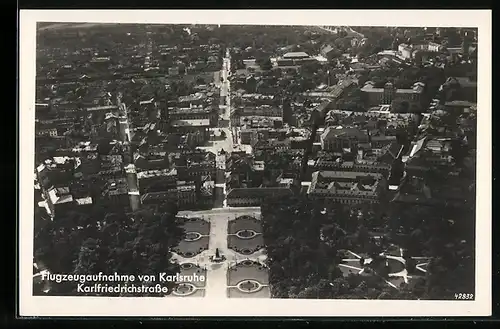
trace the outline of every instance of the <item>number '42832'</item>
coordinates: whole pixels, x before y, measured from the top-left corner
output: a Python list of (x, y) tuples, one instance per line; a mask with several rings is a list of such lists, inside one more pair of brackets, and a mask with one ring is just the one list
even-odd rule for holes
[(470, 293), (455, 293), (455, 299), (460, 300), (473, 300), (474, 298), (474, 294)]

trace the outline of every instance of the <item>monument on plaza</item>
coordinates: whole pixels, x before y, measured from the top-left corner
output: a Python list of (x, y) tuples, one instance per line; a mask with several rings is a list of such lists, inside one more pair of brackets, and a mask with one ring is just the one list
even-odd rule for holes
[(211, 261), (216, 262), (221, 262), (225, 260), (226, 259), (225, 256), (220, 254), (219, 248), (216, 248), (215, 253), (215, 255), (210, 257)]

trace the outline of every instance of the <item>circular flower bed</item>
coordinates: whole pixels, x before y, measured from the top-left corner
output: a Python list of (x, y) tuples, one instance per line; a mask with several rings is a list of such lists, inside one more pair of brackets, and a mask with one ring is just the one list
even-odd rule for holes
[(173, 293), (174, 295), (181, 296), (187, 296), (192, 294), (196, 291), (196, 287), (192, 284), (188, 283), (181, 283), (174, 288)]
[(200, 233), (196, 232), (187, 232), (184, 237), (184, 240), (190, 242), (196, 241), (202, 238), (202, 235)]
[(185, 270), (186, 270), (190, 269), (194, 267), (194, 264), (190, 263), (184, 263), (180, 265), (181, 268)]
[(244, 229), (246, 230), (241, 230), (236, 233), (236, 237), (237, 236), (242, 239), (249, 239), (254, 237), (258, 234), (254, 231), (252, 230), (248, 230)]
[(241, 249), (240, 252), (240, 253), (245, 255), (249, 255), (253, 253), (253, 251), (247, 248), (243, 248), (245, 249)]
[(245, 260), (240, 263), (241, 264), (245, 266), (251, 266), (255, 263), (253, 261), (249, 260)]
[(248, 293), (252, 293), (257, 291), (261, 289), (262, 286), (258, 281), (254, 280), (245, 280), (238, 283), (237, 288), (242, 292)]

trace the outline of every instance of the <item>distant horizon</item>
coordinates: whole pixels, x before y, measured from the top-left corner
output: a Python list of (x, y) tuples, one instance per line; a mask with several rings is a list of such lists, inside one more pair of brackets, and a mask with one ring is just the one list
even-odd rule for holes
[(90, 21), (86, 22), (60, 22), (55, 21), (51, 22), (37, 22), (37, 30), (41, 29), (46, 30), (50, 27), (59, 28), (74, 28), (79, 27), (86, 28), (102, 26), (133, 26), (137, 25), (158, 26), (205, 26), (232, 27), (236, 26), (243, 27), (251, 27), (255, 26), (264, 27), (310, 27), (316, 27), (327, 26), (334, 27), (367, 28), (395, 28), (416, 29), (429, 28), (433, 29), (442, 28), (472, 29), (477, 30), (477, 27), (441, 26), (406, 26), (388, 25), (384, 26), (368, 25), (327, 25), (323, 24), (311, 25), (291, 25), (287, 24), (279, 25), (257, 24), (230, 24), (208, 23), (198, 24), (200, 23), (148, 23), (150, 22), (140, 23), (104, 22), (94, 22)]

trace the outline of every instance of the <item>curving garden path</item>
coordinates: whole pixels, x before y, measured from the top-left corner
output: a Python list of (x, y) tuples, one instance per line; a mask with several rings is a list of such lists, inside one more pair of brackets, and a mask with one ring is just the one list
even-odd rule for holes
[[(188, 285), (180, 286), (182, 291), (179, 295), (215, 298), (270, 298), (268, 283), (268, 269), (263, 265), (267, 257), (264, 250), (260, 221), (260, 208), (254, 207), (247, 208), (221, 208), (204, 211), (188, 211), (180, 212), (178, 216), (196, 219), (192, 221), (186, 220), (189, 229), (185, 226), (186, 234), (185, 238), (173, 253), (173, 258), (181, 264), (192, 264), (206, 271), (206, 280), (204, 287), (192, 287)], [(225, 260), (218, 264), (210, 260), (215, 255), (217, 248)], [(204, 236), (203, 228), (209, 228), (208, 234)], [(190, 288), (199, 294), (192, 293)], [(203, 221), (210, 224), (204, 226)], [(194, 252), (186, 255), (190, 251)]]
[[(426, 266), (428, 265), (429, 259), (425, 257), (410, 257), (416, 262), (415, 273), (410, 275), (406, 266), (406, 260), (404, 257), (403, 249), (399, 248), (395, 250), (379, 254), (385, 259), (385, 266), (387, 266), (389, 270), (388, 277), (383, 279), (388, 285), (398, 290), (401, 284), (408, 284), (411, 279), (420, 277), (426, 273)], [(365, 258), (349, 250), (346, 253), (346, 258), (342, 259), (342, 263), (339, 266), (345, 276), (351, 274), (364, 274), (370, 266), (369, 266), (374, 260), (370, 258)], [(361, 263), (363, 260), (363, 266)], [(375, 274), (378, 274), (374, 271)]]

